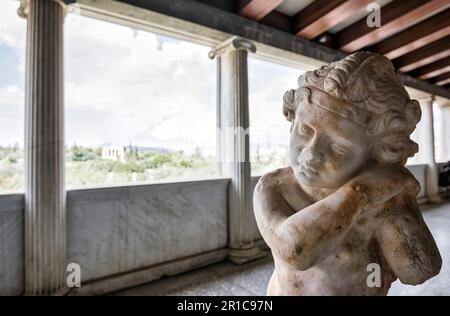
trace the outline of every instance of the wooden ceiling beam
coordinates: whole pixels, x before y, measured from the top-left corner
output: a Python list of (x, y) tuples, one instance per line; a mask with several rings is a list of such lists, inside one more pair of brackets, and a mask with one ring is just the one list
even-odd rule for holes
[(294, 24), (296, 35), (309, 40), (315, 38), (326, 31), (344, 21), (366, 6), (374, 0), (350, 0), (346, 1), (338, 0), (316, 0), (298, 13), (294, 18)]
[(443, 86), (449, 83), (450, 83), (450, 72), (448, 72), (441, 75), (437, 76), (431, 80), (432, 82), (433, 83), (439, 86)]
[(280, 12), (274, 10), (258, 22), (264, 24), (277, 29), (290, 33), (292, 33), (292, 21), (291, 17)]
[(324, 0), (315, 0), (295, 15), (294, 14), (293, 21), (294, 29), (297, 34), (302, 30), (326, 14), (345, 2), (345, 0), (332, 0), (328, 1)]
[(450, 71), (450, 65), (448, 66), (447, 66), (443, 68), (442, 68), (438, 71), (433, 72), (429, 73), (431, 75), (427, 76), (426, 77), (428, 78), (423, 78), (419, 77), (419, 79), (423, 79), (422, 80), (436, 77), (440, 75)]
[(450, 78), (444, 80), (434, 83), (439, 86), (444, 86), (450, 84)]
[(242, 16), (255, 21), (259, 21), (265, 17), (285, 0), (245, 0), (240, 2), (238, 9), (238, 13)]
[(351, 25), (338, 34), (340, 49), (345, 52), (350, 53), (373, 44), (395, 34), (413, 24), (418, 20), (437, 11), (449, 6), (449, 0), (411, 0), (407, 1), (399, 0), (395, 0), (381, 8), (381, 26), (373, 28), (369, 27), (366, 22), (366, 17)]
[(442, 12), (423, 21), (399, 33), (380, 42), (372, 47), (372, 50), (384, 55), (390, 59), (394, 59), (433, 42), (450, 34), (450, 9), (447, 9)]
[(450, 48), (445, 50), (444, 50), (431, 55), (427, 57), (422, 59), (418, 59), (417, 61), (410, 63), (408, 63), (408, 65), (398, 68), (399, 71), (404, 72), (408, 72), (415, 69), (425, 65), (429, 64), (446, 57), (450, 56)]
[(398, 58), (392, 61), (398, 70), (404, 72), (408, 72), (413, 70), (419, 67), (432, 63), (436, 61), (450, 56), (450, 36), (447, 37), (420, 48)]
[(426, 80), (447, 72), (450, 71), (450, 57), (448, 57), (440, 60), (436, 62), (419, 68), (414, 71), (410, 74), (422, 80)]

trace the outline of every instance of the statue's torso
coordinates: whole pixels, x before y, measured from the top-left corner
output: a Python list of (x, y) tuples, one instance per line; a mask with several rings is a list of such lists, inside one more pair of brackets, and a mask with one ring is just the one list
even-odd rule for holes
[[(375, 229), (382, 219), (376, 217), (377, 211), (369, 212), (353, 225), (351, 229), (345, 236), (339, 246), (330, 253), (324, 255), (317, 264), (305, 271), (299, 271), (274, 255), (275, 269), (270, 281), (267, 295), (386, 295), (392, 282), (396, 279), (388, 265), (384, 259), (374, 234)], [(287, 167), (284, 171), (279, 172), (275, 175), (280, 177), (277, 182), (280, 187), (280, 191), (292, 209), (300, 211), (314, 202), (309, 200), (299, 186), (295, 186), (296, 180)], [(367, 268), (370, 263), (379, 263), (381, 275), (381, 287), (369, 287), (366, 280), (373, 270)]]

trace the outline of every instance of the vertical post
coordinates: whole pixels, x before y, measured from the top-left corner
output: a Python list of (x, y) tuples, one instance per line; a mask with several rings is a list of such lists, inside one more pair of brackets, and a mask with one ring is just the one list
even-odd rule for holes
[(446, 100), (445, 101), (441, 101), (437, 102), (437, 103), (440, 108), (441, 112), (440, 121), (441, 119), (440, 126), (441, 130), (440, 128), (441, 149), (442, 157), (445, 161), (449, 161), (450, 159), (450, 152), (449, 154), (450, 146), (449, 142), (450, 136), (450, 130), (449, 126), (447, 126), (450, 119), (450, 101)]
[(228, 245), (230, 249), (228, 259), (235, 263), (240, 264), (262, 257), (266, 254), (255, 246), (251, 234), (251, 226), (253, 213), (251, 207), (251, 198), (252, 200), (249, 140), (249, 117), (247, 60), (248, 51), (255, 52), (256, 48), (252, 42), (243, 38), (233, 37), (217, 46), (210, 54), (211, 58), (217, 57), (220, 62), (220, 94), (219, 109), (220, 113), (218, 125), (220, 134), (220, 158), (222, 174), (231, 178), (228, 195), (228, 216), (229, 238)]
[(440, 124), (441, 128), (440, 132), (441, 146), (441, 150), (442, 158), (445, 159), (449, 159), (448, 154), (447, 156), (448, 148), (448, 138), (447, 140), (448, 134), (448, 128), (446, 125), (447, 113), (448, 108), (441, 106), (441, 113), (440, 120), (441, 120)]
[(65, 286), (66, 254), (66, 221), (64, 175), (64, 107), (63, 86), (64, 82), (63, 71), (63, 34), (64, 8), (61, 1), (49, 0), (22, 0), (18, 13), (27, 19), (27, 28), (25, 128), (25, 295), (38, 295), (61, 294)]
[(221, 72), (221, 65), (220, 56), (216, 60), (216, 76), (217, 74), (216, 81), (216, 166), (217, 170), (222, 177), (223, 174), (221, 159), (222, 155), (221, 132)]
[(430, 96), (425, 98), (419, 99), (422, 111), (422, 118), (425, 127), (424, 132), (422, 146), (427, 165), (426, 176), (426, 187), (427, 197), (430, 202), (440, 202), (439, 193), (438, 179), (439, 171), (435, 159), (434, 133), (433, 116), (433, 105), (434, 97)]

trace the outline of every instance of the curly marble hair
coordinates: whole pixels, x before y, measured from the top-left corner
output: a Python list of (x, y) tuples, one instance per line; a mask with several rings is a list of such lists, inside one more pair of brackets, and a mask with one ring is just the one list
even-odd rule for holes
[(418, 150), (418, 145), (410, 139), (410, 135), (414, 130), (421, 116), (419, 101), (411, 99), (400, 81), (390, 60), (383, 56), (369, 52), (357, 52), (339, 61), (328, 64), (314, 71), (309, 71), (298, 78), (298, 90), (290, 90), (285, 93), (283, 103), (283, 113), (289, 121), (293, 122), (296, 108), (303, 97), (309, 98), (311, 92), (310, 88), (319, 89), (338, 99), (345, 101), (350, 107), (354, 106), (354, 112), (350, 109), (344, 109), (351, 113), (365, 113), (364, 124), (369, 134), (375, 141), (372, 150), (372, 157), (377, 161), (383, 163), (398, 163), (405, 164), (408, 157), (412, 157)]

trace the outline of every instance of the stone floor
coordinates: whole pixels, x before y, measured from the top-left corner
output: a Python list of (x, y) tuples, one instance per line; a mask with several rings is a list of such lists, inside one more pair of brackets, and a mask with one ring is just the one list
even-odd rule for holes
[[(223, 262), (177, 276), (161, 280), (115, 293), (112, 295), (180, 295), (184, 296), (197, 295), (202, 296), (206, 295), (211, 296), (257, 296), (264, 295), (271, 274), (273, 270), (272, 258), (266, 258), (240, 267), (227, 262)], [(421, 285), (415, 286), (402, 285), (398, 280), (392, 285), (389, 295), (450, 295), (450, 202), (423, 207), (423, 215), (436, 241), (443, 258), (443, 265), (439, 275)]]

